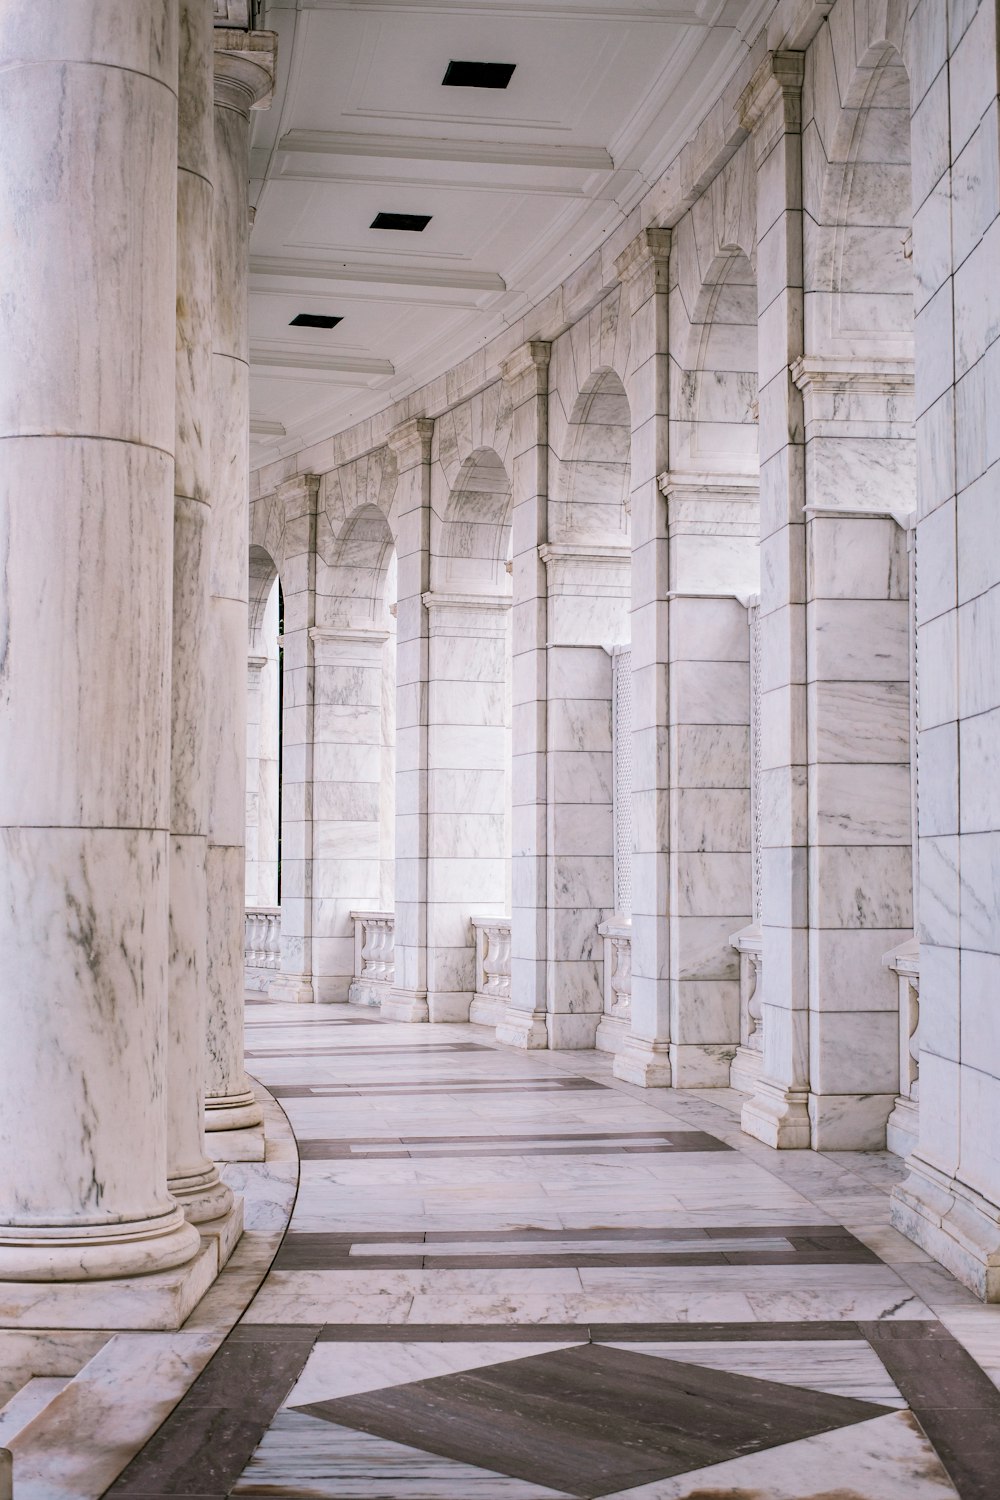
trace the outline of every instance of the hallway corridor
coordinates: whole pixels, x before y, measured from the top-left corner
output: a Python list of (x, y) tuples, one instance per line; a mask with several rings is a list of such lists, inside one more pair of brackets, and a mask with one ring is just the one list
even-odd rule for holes
[(286, 1110), (301, 1151), (300, 1190), (288, 1233), (256, 1300), (174, 1413), (108, 1493), (128, 1497), (318, 1496), (333, 1500), (531, 1500), (559, 1496), (659, 1500), (981, 1500), (995, 1496), (995, 1436), (1000, 1408), (1000, 1309), (983, 1306), (888, 1225), (888, 1192), (901, 1167), (888, 1155), (774, 1153), (741, 1135), (726, 1093), (641, 1092), (612, 1078), (608, 1059), (592, 1054), (499, 1051), (479, 1027), (384, 1024), (364, 1009), (248, 1004), (248, 1064)]

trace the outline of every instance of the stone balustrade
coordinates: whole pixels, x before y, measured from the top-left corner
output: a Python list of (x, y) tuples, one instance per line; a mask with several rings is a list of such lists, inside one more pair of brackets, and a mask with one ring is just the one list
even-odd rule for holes
[(731, 1086), (746, 1092), (752, 1092), (761, 1072), (763, 1056), (763, 939), (761, 925), (753, 923), (731, 936), (730, 943), (739, 955), (740, 995), (740, 1042), (731, 1066)]
[(500, 1024), (504, 1019), (510, 994), (511, 958), (511, 920), (509, 916), (493, 917), (473, 916), (471, 922), (475, 938), (475, 993), (470, 1010), (470, 1021), (493, 1026)]
[(617, 914), (597, 928), (603, 942), (603, 982), (604, 1004), (603, 1016), (598, 1026), (595, 1042), (596, 1049), (612, 1052), (621, 1050), (629, 1030), (631, 1015), (631, 917)]
[(395, 920), (393, 912), (352, 911), (350, 914), (354, 924), (354, 977), (349, 990), (350, 1003), (374, 1006), (380, 1006), (392, 987), (395, 977)]
[(246, 987), (251, 990), (266, 992), (271, 981), (280, 968), (281, 908), (274, 906), (256, 906), (245, 908), (244, 962), (246, 975)]
[(918, 939), (914, 937), (883, 956), (883, 965), (897, 975), (899, 1006), (899, 1058), (900, 1070), (899, 1093), (887, 1123), (887, 1147), (901, 1156), (907, 1156), (917, 1144), (919, 1116), (920, 956)]

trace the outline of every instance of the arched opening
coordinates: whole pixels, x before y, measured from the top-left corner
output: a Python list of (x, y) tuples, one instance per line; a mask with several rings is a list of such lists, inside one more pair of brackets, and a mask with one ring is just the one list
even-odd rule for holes
[(559, 463), (558, 480), (549, 510), (550, 538), (575, 542), (604, 541), (614, 544), (628, 543), (630, 526), (631, 420), (628, 398), (620, 378), (614, 370), (600, 369), (587, 379), (574, 404), (560, 442), (563, 454)]

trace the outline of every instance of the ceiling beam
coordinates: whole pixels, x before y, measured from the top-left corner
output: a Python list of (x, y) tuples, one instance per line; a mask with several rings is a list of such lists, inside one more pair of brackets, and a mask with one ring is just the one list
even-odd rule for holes
[(252, 275), (362, 284), (446, 288), (462, 291), (505, 292), (506, 286), (502, 278), (494, 272), (465, 270), (434, 266), (379, 265), (369, 261), (322, 261), (288, 257), (251, 256), (250, 271)]
[(291, 130), (279, 139), (278, 148), (282, 154), (293, 155), (378, 158), (389, 160), (435, 161), (566, 169), (588, 172), (613, 170), (614, 162), (604, 147), (578, 146), (524, 142), (501, 142), (463, 138), (426, 137), (413, 135), (307, 130)]
[[(528, 18), (532, 20), (590, 19), (617, 22), (632, 21), (692, 25), (706, 27), (712, 23), (711, 11), (706, 11), (705, 0), (645, 0), (621, 0), (618, 4), (608, 0), (547, 0), (543, 3), (527, 0), (297, 0), (297, 8), (303, 11), (380, 12), (405, 12), (435, 14), (486, 14)], [(296, 8), (296, 0), (271, 0), (272, 8)]]
[(323, 351), (274, 349), (263, 346), (250, 346), (250, 362), (252, 369), (258, 371), (263, 369), (308, 372), (317, 372), (325, 374), (352, 374), (377, 377), (393, 375), (395, 371), (394, 367), (388, 360)]

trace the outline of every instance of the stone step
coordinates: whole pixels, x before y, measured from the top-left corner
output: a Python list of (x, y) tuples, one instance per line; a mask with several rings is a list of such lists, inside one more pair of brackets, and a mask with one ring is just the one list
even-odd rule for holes
[(47, 1407), (51, 1400), (63, 1390), (72, 1377), (68, 1376), (41, 1376), (30, 1379), (0, 1410), (0, 1446), (6, 1447), (14, 1436), (30, 1423)]

